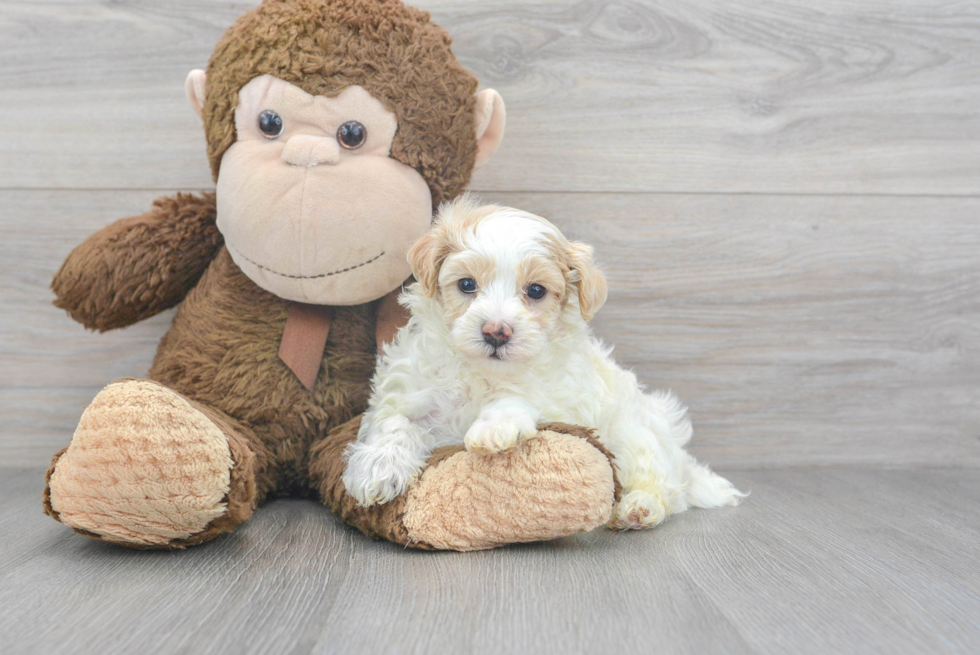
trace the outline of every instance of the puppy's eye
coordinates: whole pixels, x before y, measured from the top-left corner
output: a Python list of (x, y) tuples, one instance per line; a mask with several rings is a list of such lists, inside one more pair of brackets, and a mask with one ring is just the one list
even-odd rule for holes
[(284, 129), (284, 124), (282, 118), (275, 111), (269, 110), (262, 111), (258, 118), (258, 127), (263, 136), (268, 139), (276, 139), (281, 135)]
[(526, 293), (528, 297), (534, 300), (539, 300), (545, 297), (547, 293), (546, 288), (539, 284), (532, 284), (527, 287)]
[(460, 279), (457, 285), (460, 291), (465, 294), (472, 294), (476, 292), (478, 288), (477, 284), (474, 279), (468, 278)]
[(367, 136), (367, 131), (365, 126), (357, 121), (347, 121), (339, 127), (337, 134), (337, 138), (340, 145), (346, 149), (356, 149), (360, 147), (365, 143)]

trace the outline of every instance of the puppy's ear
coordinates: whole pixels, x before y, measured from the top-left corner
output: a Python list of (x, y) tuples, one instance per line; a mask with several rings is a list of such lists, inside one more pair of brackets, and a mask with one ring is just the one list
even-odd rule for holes
[(441, 265), (448, 253), (448, 249), (445, 244), (445, 237), (443, 228), (438, 223), (413, 245), (408, 254), (408, 258), (414, 276), (428, 297), (434, 297), (438, 290), (438, 278)]
[(569, 242), (567, 253), (569, 267), (577, 274), (573, 278), (577, 287), (580, 311), (583, 319), (589, 321), (605, 302), (607, 298), (607, 285), (605, 277), (593, 263), (593, 247), (577, 242)]

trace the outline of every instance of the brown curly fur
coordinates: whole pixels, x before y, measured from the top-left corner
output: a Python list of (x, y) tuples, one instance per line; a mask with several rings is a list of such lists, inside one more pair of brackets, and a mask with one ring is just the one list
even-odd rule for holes
[(102, 331), (128, 326), (176, 305), (198, 281), (223, 244), (223, 239), (215, 224), (216, 213), (214, 193), (179, 195), (159, 198), (148, 213), (118, 221), (93, 235), (73, 250), (54, 277), (52, 289), (56, 295), (55, 305), (69, 312), (72, 318), (91, 329)]
[[(334, 308), (334, 317), (314, 391), (308, 391), (278, 356), (278, 346), (287, 315), (288, 303), (258, 287), (239, 270), (223, 246), (201, 279), (182, 302), (171, 327), (162, 340), (148, 377), (183, 395), (218, 426), (228, 438), (235, 466), (231, 474), (231, 489), (226, 499), (227, 513), (190, 538), (169, 543), (166, 548), (183, 548), (228, 532), (250, 516), (255, 506), (270, 496), (316, 497), (318, 492), (310, 478), (307, 466), (311, 445), (326, 438), (331, 429), (353, 418), (365, 409), (376, 357), (375, 328), (377, 310), (382, 300), (358, 306)], [(44, 510), (57, 520), (47, 487), (43, 496)], [(63, 451), (55, 455), (47, 475), (49, 480)], [(112, 542), (102, 536), (82, 531), (87, 536)]]
[(239, 18), (220, 40), (208, 65), (203, 115), (213, 176), (216, 181), (223, 154), (237, 139), (233, 117), (240, 89), (253, 78), (267, 73), (295, 85), (312, 95), (335, 96), (351, 85), (361, 85), (397, 117), (398, 128), (390, 156), (417, 170), (428, 183), (435, 205), (461, 193), (469, 182), (476, 154), (474, 108), (477, 79), (463, 68), (450, 50), (450, 35), (430, 21), (429, 13), (405, 5), (396, 0), (266, 0), (263, 4)]
[[(157, 200), (149, 213), (119, 221), (92, 236), (72, 252), (52, 282), (57, 304), (90, 329), (106, 330), (130, 325), (184, 300), (160, 345), (148, 377), (184, 396), (227, 435), (234, 463), (225, 514), (190, 538), (165, 545), (180, 549), (234, 529), (266, 498), (278, 495), (318, 496), (346, 521), (370, 535), (406, 544), (411, 540), (401, 520), (405, 499), (367, 510), (357, 507), (342, 486), (343, 448), (356, 436), (357, 416), (366, 408), (377, 351), (375, 336), (379, 307), (385, 317), (384, 299), (357, 306), (336, 307), (318, 378), (310, 393), (277, 355), (289, 304), (257, 286), (236, 268), (217, 230), (214, 194), (182, 195)], [(448, 34), (430, 22), (428, 14), (392, 0), (268, 0), (236, 22), (221, 39), (209, 64), (204, 119), (213, 174), (217, 177), (223, 153), (236, 139), (233, 116), (239, 89), (254, 77), (268, 73), (295, 84), (312, 94), (334, 96), (353, 83), (364, 87), (397, 115), (398, 127), (391, 156), (419, 171), (429, 184), (435, 203), (461, 194), (472, 172), (476, 148), (474, 113), (476, 81), (452, 56)], [(46, 488), (43, 500), (45, 510), (57, 520)], [(48, 472), (49, 479), (62, 453), (57, 453)]]
[(182, 304), (169, 331), (162, 340), (149, 376), (185, 396), (222, 412), (250, 428), (263, 452), (258, 453), (256, 471), (260, 500), (270, 493), (310, 496), (305, 459), (312, 443), (365, 409), (376, 356), (374, 335), (376, 303), (336, 308), (317, 381), (310, 393), (277, 355), (289, 303), (258, 287), (239, 270), (224, 248)]

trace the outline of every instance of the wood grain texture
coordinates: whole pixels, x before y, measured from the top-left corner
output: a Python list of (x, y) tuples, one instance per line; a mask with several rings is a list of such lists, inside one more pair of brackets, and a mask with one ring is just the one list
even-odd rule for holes
[[(453, 33), (457, 55), (486, 85), (499, 89), (508, 103), (508, 134), (495, 160), (474, 179), (480, 190), (946, 194), (980, 194), (980, 5), (950, 0), (813, 1), (698, 1), (502, 0), (481, 3), (452, 0), (415, 0)], [(203, 188), (210, 185), (201, 126), (184, 101), (183, 80), (189, 69), (204, 66), (219, 35), (240, 13), (257, 3), (219, 0), (0, 1), (0, 154), (0, 188)]]
[(40, 513), (43, 471), (53, 452), (67, 443), (83, 409), (100, 388), (117, 377), (144, 375), (173, 312), (107, 335), (89, 334), (50, 304), (49, 280), (71, 248), (113, 219), (142, 212), (164, 191), (211, 188), (202, 130), (183, 97), (185, 73), (204, 66), (221, 31), (258, 0), (0, 0), (0, 474), (0, 651), (15, 653), (661, 652), (666, 653), (975, 653), (980, 637), (980, 226), (980, 4), (950, 0), (776, 0), (631, 0), (410, 0), (450, 30), (459, 59), (508, 102), (508, 133), (498, 154), (473, 180), (489, 199), (551, 217), (569, 236), (593, 243), (610, 280), (611, 295), (594, 326), (645, 384), (671, 387), (691, 405), (696, 430), (692, 450), (753, 495), (737, 509), (687, 512), (650, 533), (621, 535), (602, 530), (559, 541), (470, 554), (416, 552), (364, 539), (312, 501), (280, 501), (264, 507), (239, 532), (186, 552), (138, 553), (83, 539)]
[[(618, 359), (650, 386), (673, 388), (691, 407), (695, 425), (694, 452), (719, 467), (855, 464), (980, 467), (980, 199), (608, 194), (489, 194), (488, 199), (524, 208), (553, 219), (570, 236), (594, 244), (610, 282), (610, 300), (593, 321), (600, 336), (615, 346)], [(129, 329), (100, 335), (88, 333), (50, 304), (49, 280), (71, 248), (111, 219), (145, 211), (156, 192), (60, 191), (0, 191), (5, 237), (0, 243), (0, 306), (0, 415), (0, 466), (41, 465), (66, 444), (85, 405), (102, 386), (119, 377), (144, 375), (170, 317), (167, 313)]]
[(732, 479), (753, 494), (741, 508), (682, 513), (652, 532), (621, 534), (604, 530), (547, 543), (468, 554), (418, 552), (367, 539), (340, 524), (324, 508), (308, 501), (278, 501), (264, 508), (237, 533), (185, 552), (134, 552), (81, 538), (39, 512), (40, 470), (6, 471), (0, 479), (0, 492), (7, 500), (0, 509), (0, 640), (7, 652), (276, 653), (538, 653), (543, 652), (780, 653), (972, 653), (980, 639), (980, 480), (972, 470), (893, 471), (831, 468), (805, 471), (739, 471)]

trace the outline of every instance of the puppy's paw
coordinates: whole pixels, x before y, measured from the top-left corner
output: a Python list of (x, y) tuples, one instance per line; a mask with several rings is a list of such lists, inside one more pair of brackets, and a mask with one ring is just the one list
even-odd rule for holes
[(663, 522), (667, 515), (666, 507), (659, 496), (645, 491), (635, 490), (625, 494), (614, 509), (612, 517), (607, 524), (608, 528), (618, 530), (636, 530), (652, 528)]
[(363, 507), (388, 503), (404, 493), (421, 472), (424, 462), (412, 451), (397, 444), (373, 445), (369, 446), (362, 443), (355, 443), (348, 449), (348, 461), (342, 480), (348, 492)]
[(469, 452), (480, 454), (494, 454), (511, 449), (520, 442), (537, 435), (537, 425), (533, 417), (516, 414), (502, 414), (496, 413), (488, 416), (481, 416), (471, 425), (464, 438), (464, 445)]

